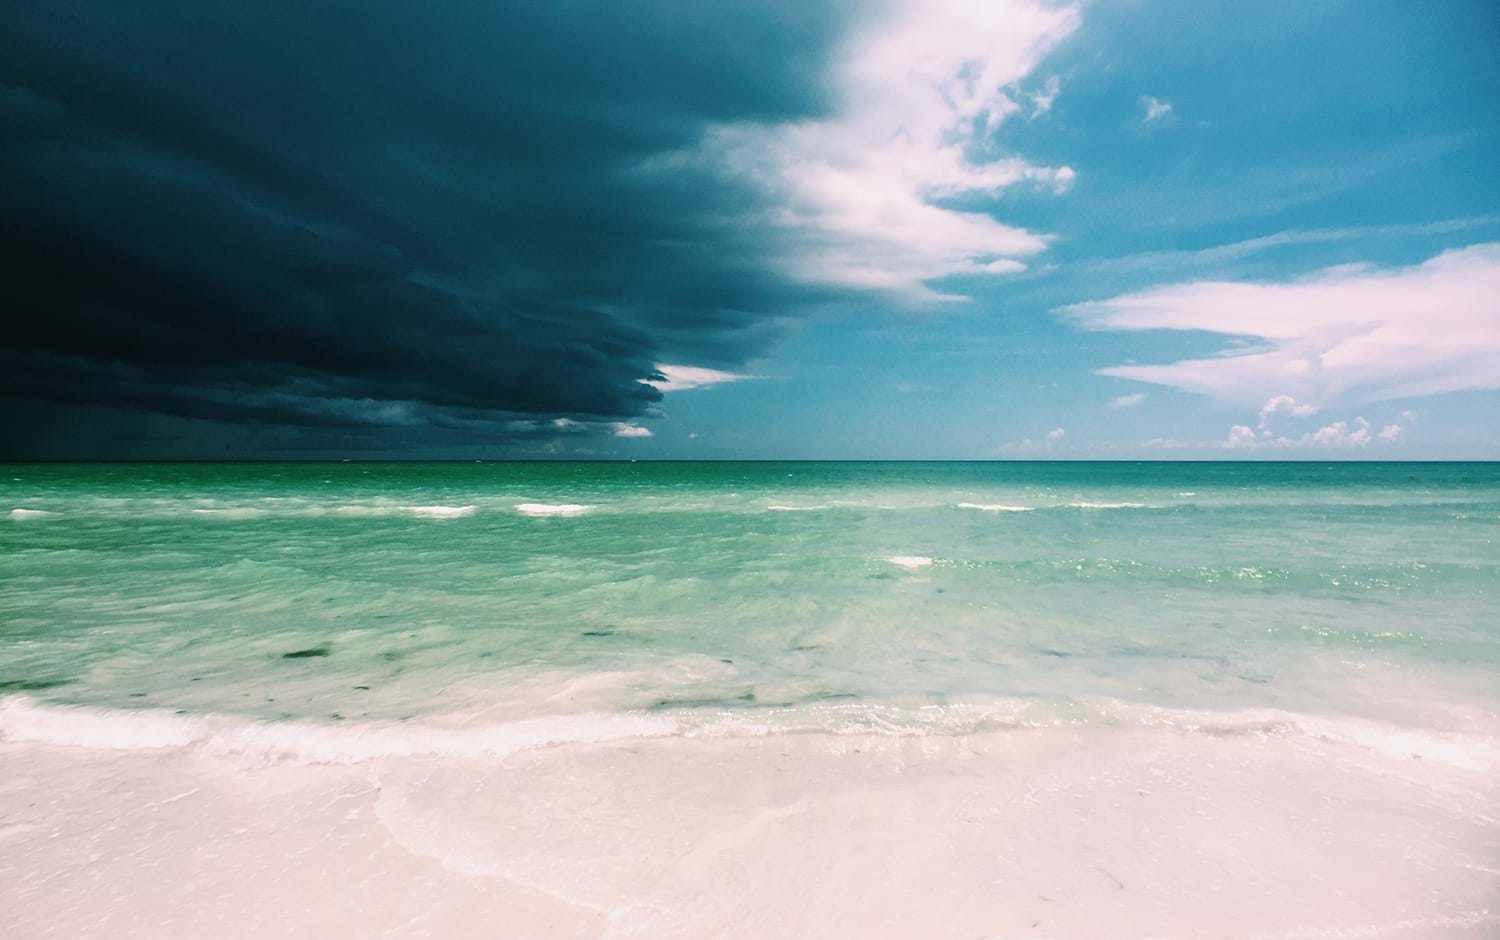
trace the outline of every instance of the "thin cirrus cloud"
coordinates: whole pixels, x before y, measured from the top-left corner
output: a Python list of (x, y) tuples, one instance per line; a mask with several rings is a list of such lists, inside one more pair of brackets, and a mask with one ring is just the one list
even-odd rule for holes
[(1063, 308), (1059, 313), (1084, 329), (1115, 331), (1199, 331), (1252, 340), (1252, 346), (1225, 349), (1221, 355), (1160, 365), (1122, 365), (1099, 370), (1099, 374), (1172, 387), (1226, 401), (1259, 405), (1279, 394), (1322, 406), (1342, 399), (1376, 401), (1500, 387), (1500, 243), (1487, 243), (1446, 251), (1422, 263), (1406, 267), (1340, 266), (1284, 282), (1203, 281), (1162, 287)]
[[(713, 126), (691, 159), (720, 167), (767, 195), (773, 204), (757, 221), (776, 233), (784, 248), (778, 266), (797, 282), (870, 291), (917, 303), (964, 299), (932, 288), (928, 283), (954, 274), (1012, 274), (1048, 245), (1047, 236), (999, 221), (987, 213), (949, 208), (940, 202), (958, 197), (990, 197), (1023, 183), (1061, 192), (1076, 175), (1069, 166), (1038, 166), (1017, 155), (975, 156), (995, 149), (998, 128), (1021, 108), (1016, 87), (1080, 23), (1077, 9), (1016, 0), (979, 6), (952, 0), (940, 3), (908, 3), (856, 31), (833, 59), (834, 114), (824, 119), (775, 123), (735, 122)], [(1049, 109), (1059, 86), (1051, 81), (1030, 98), (1034, 114)]]
[(1143, 403), (1147, 397), (1147, 393), (1132, 393), (1115, 397), (1110, 401), (1108, 406), (1110, 410), (1118, 410), (1135, 407)]

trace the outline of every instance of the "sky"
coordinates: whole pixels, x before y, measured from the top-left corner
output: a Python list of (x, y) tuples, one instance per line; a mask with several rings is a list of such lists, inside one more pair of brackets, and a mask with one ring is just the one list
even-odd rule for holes
[(1244, 3), (1197, 0), (849, 2), (280, 2), (15, 0), (0, 7), (0, 235), (7, 298), (0, 345), (0, 457), (12, 459), (489, 458), (771, 459), (1500, 459), (1500, 6), (1482, 0)]

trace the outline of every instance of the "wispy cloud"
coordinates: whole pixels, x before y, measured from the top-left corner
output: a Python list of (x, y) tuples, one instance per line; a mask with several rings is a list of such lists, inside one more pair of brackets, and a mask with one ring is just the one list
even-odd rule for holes
[(1100, 374), (1173, 387), (1230, 401), (1262, 403), (1279, 394), (1326, 404), (1343, 398), (1375, 400), (1422, 396), (1460, 390), (1500, 388), (1500, 242), (1447, 251), (1419, 265), (1382, 269), (1367, 265), (1345, 265), (1286, 282), (1203, 281), (1163, 287), (1064, 308), (1062, 314), (1085, 329), (1134, 331), (1165, 330), (1201, 331), (1258, 340), (1253, 346), (1225, 349), (1220, 355), (1162, 365), (1123, 365), (1100, 370)]
[[(1183, 170), (1135, 186), (1098, 194), (1078, 210), (1099, 223), (1127, 218), (1132, 229), (1159, 230), (1202, 226), (1233, 219), (1266, 216), (1366, 187), (1397, 171), (1419, 172), (1418, 168), (1472, 144), (1477, 136), (1465, 133), (1448, 133), (1400, 140), (1330, 161), (1321, 155), (1299, 158), (1295, 150), (1279, 161), (1208, 174)], [(1233, 183), (1225, 185), (1226, 173)]]
[(648, 428), (635, 424), (622, 422), (611, 425), (613, 436), (621, 438), (648, 438), (653, 436), (653, 432)]
[(1066, 436), (1066, 430), (1060, 426), (1048, 432), (1039, 439), (1026, 438), (1020, 441), (1003, 443), (998, 449), (1000, 453), (1032, 453), (1050, 450)]
[(1060, 92), (1060, 78), (1056, 76), (1051, 76), (1040, 90), (1027, 95), (1033, 106), (1032, 117), (1036, 118), (1050, 111)]
[(1109, 402), (1108, 407), (1111, 410), (1117, 410), (1136, 407), (1145, 401), (1147, 397), (1147, 393), (1133, 393), (1115, 397)]
[(1155, 122), (1165, 118), (1171, 114), (1174, 106), (1170, 103), (1152, 96), (1141, 96), (1140, 102), (1144, 110), (1143, 122), (1148, 123)]
[[(929, 281), (956, 274), (1009, 273), (1023, 268), (1019, 259), (1043, 251), (1048, 238), (980, 212), (951, 208), (942, 201), (965, 196), (991, 196), (1022, 183), (1060, 192), (1075, 178), (1071, 167), (1035, 165), (1016, 155), (975, 156), (996, 151), (998, 128), (1021, 108), (1015, 88), (1053, 48), (1077, 28), (1080, 16), (1074, 7), (1019, 0), (977, 5), (959, 0), (902, 3), (852, 36), (831, 79), (840, 108), (832, 119), (779, 124), (735, 123), (711, 128), (698, 155), (769, 194), (778, 208), (758, 221), (780, 231), (787, 250), (780, 260), (785, 271), (802, 282), (877, 291), (913, 302), (962, 299), (933, 289)], [(1056, 89), (1050, 82), (1032, 102), (1034, 111), (1050, 105)]]
[(1395, 237), (1422, 237), (1451, 234), (1485, 227), (1500, 226), (1500, 214), (1489, 214), (1424, 223), (1299, 230), (1289, 230), (1195, 250), (1152, 251), (1087, 262), (1081, 266), (1090, 271), (1123, 274), (1142, 272), (1170, 272), (1174, 270), (1209, 270), (1283, 247)]

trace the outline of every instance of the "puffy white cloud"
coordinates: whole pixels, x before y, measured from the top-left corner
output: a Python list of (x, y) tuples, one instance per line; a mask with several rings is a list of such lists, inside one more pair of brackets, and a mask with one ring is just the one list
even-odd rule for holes
[[(990, 196), (1023, 183), (1061, 192), (1074, 180), (1071, 168), (1039, 166), (996, 150), (996, 130), (1019, 109), (1017, 83), (1027, 77), (1046, 54), (1078, 27), (1078, 9), (1030, 0), (1003, 0), (978, 5), (964, 0), (915, 0), (896, 4), (851, 36), (831, 75), (839, 110), (830, 119), (789, 124), (734, 123), (712, 127), (695, 155), (768, 192), (777, 208), (757, 221), (781, 230), (786, 248), (780, 262), (787, 273), (806, 282), (876, 290), (917, 302), (963, 299), (934, 290), (926, 282), (949, 275), (1010, 273), (1025, 267), (1016, 259), (1043, 251), (1047, 237), (998, 221), (988, 214), (943, 206), (940, 201), (957, 197)], [(1034, 114), (1049, 108), (1057, 86), (1050, 80), (1040, 93), (1030, 96)]]
[(1101, 374), (1175, 387), (1229, 401), (1251, 403), (1286, 394), (1299, 401), (1376, 400), (1421, 396), (1459, 390), (1500, 388), (1500, 242), (1446, 251), (1419, 265), (1382, 269), (1367, 265), (1345, 265), (1286, 282), (1198, 282), (1162, 287), (1065, 308), (1060, 312), (1088, 330), (1192, 330), (1260, 340), (1249, 347), (1232, 347), (1217, 356), (1162, 365), (1129, 365), (1100, 370)]
[(1108, 407), (1111, 410), (1117, 410), (1135, 407), (1146, 401), (1147, 393), (1133, 393), (1115, 397), (1109, 402)]
[(1351, 422), (1343, 420), (1333, 422), (1313, 431), (1307, 432), (1295, 437), (1278, 436), (1263, 427), (1258, 433), (1247, 426), (1237, 425), (1232, 427), (1226, 439), (1220, 442), (1220, 446), (1227, 449), (1289, 449), (1302, 448), (1323, 450), (1358, 449), (1367, 447), (1373, 443), (1388, 444), (1395, 442), (1404, 430), (1401, 425), (1389, 424), (1375, 433), (1369, 419), (1359, 416)]
[(1261, 445), (1254, 430), (1247, 426), (1237, 425), (1231, 428), (1229, 435), (1221, 446), (1231, 449), (1240, 448), (1253, 448)]
[(623, 438), (648, 438), (653, 436), (653, 432), (649, 428), (629, 423), (619, 422), (611, 425), (613, 436)]
[(1049, 442), (1055, 442), (1062, 439), (1066, 433), (1065, 429), (1061, 427), (1057, 427), (1047, 433), (1045, 439)]
[(1303, 417), (1315, 414), (1320, 410), (1317, 406), (1305, 403), (1300, 403), (1290, 395), (1279, 395), (1271, 398), (1260, 409), (1258, 419), (1258, 426), (1263, 430), (1267, 428), (1271, 417), (1278, 412), (1283, 412), (1294, 417)]
[(646, 383), (665, 393), (757, 378), (751, 375), (723, 371), (700, 367), (680, 365), (657, 364), (655, 368), (666, 380), (646, 380)]
[(1173, 104), (1149, 95), (1141, 97), (1140, 101), (1144, 109), (1143, 121), (1149, 123), (1157, 121), (1170, 115), (1173, 110)]

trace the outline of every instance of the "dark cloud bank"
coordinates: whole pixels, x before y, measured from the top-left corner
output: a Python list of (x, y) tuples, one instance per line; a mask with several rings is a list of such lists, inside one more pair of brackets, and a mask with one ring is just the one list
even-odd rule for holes
[(764, 351), (785, 317), (818, 299), (775, 278), (755, 230), (735, 223), (755, 211), (754, 196), (665, 155), (691, 148), (711, 122), (794, 120), (823, 113), (821, 65), (838, 25), (827, 11), (654, 0), (638, 3), (123, 3), (12, 0), (0, 9), (0, 221), (8, 312), (0, 352), (5, 457), (481, 454), (523, 445), (548, 419), (625, 420), (647, 414), (661, 395), (640, 381), (661, 361), (730, 368)]

